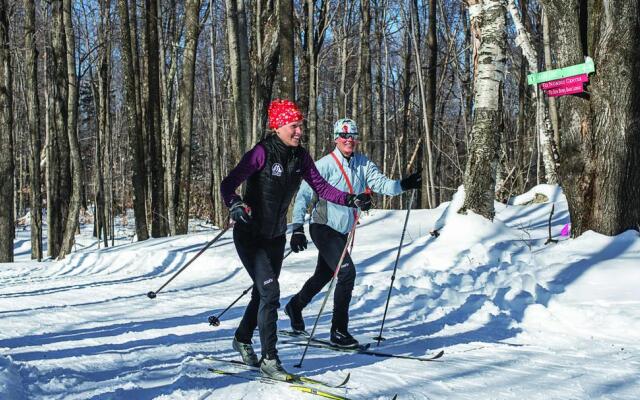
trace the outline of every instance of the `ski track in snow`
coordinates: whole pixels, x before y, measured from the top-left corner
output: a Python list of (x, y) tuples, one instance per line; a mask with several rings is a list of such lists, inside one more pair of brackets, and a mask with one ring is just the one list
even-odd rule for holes
[[(612, 238), (588, 232), (576, 240), (557, 237), (568, 220), (567, 202), (557, 187), (541, 185), (507, 205), (496, 204), (496, 218), (493, 224), (475, 215), (459, 215), (455, 212), (460, 196), (434, 210), (412, 210), (402, 252), (380, 347), (372, 346), (372, 350), (423, 357), (445, 349), (445, 357), (435, 362), (389, 359), (310, 348), (301, 371), (310, 376), (335, 382), (352, 373), (348, 388), (331, 390), (352, 399), (390, 399), (397, 393), (400, 399), (640, 399), (640, 237), (632, 230)], [(238, 360), (230, 341), (248, 300), (248, 294), (222, 317), (220, 327), (209, 327), (206, 317), (218, 314), (251, 284), (237, 257), (229, 232), (151, 301), (145, 293), (159, 288), (217, 233), (209, 231), (132, 243), (124, 238), (116, 247), (98, 249), (87, 225), (78, 240), (85, 246), (62, 261), (29, 261), (29, 230), (19, 232), (15, 244), (19, 262), (0, 265), (0, 349), (0, 399), (291, 399), (314, 398), (289, 389), (286, 385), (244, 380), (210, 373), (206, 367), (232, 368), (205, 358), (209, 355)], [(351, 306), (350, 331), (364, 343), (378, 334), (406, 211), (371, 211), (357, 229), (353, 256), (358, 273)], [(308, 251), (290, 255), (284, 262), (280, 280), (282, 307), (314, 271), (317, 252), (311, 242)], [(284, 366), (293, 372), (303, 350), (281, 337), (278, 347)], [(330, 325), (331, 299), (318, 325), (317, 337), (327, 339)], [(323, 300), (324, 291), (303, 311), (309, 329)], [(551, 232), (560, 243), (544, 246), (552, 202), (555, 206)], [(544, 193), (552, 200), (548, 203), (519, 205), (533, 198), (535, 193)], [(287, 317), (280, 311), (279, 328), (288, 329)], [(436, 226), (441, 232), (437, 239), (427, 233)], [(260, 352), (257, 331), (253, 341)]]

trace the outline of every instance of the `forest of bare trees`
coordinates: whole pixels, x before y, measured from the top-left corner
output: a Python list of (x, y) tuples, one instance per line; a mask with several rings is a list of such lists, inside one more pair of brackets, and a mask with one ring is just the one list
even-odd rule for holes
[[(466, 195), (463, 210), (494, 218), (494, 200), (504, 201), (541, 183), (561, 184), (568, 199), (574, 236), (589, 230), (611, 235), (639, 226), (640, 211), (640, 0), (579, 1), (553, 0), (103, 0), (0, 0), (0, 262), (12, 261), (14, 231), (19, 224), (30, 224), (32, 259), (62, 258), (72, 250), (81, 212), (93, 215), (94, 235), (107, 247), (115, 233), (114, 219), (133, 209), (137, 240), (188, 233), (188, 218), (201, 217), (222, 227), (228, 217), (218, 189), (221, 181), (243, 153), (266, 135), (266, 106), (275, 97), (295, 99), (305, 115), (305, 145), (315, 159), (332, 149), (331, 127), (336, 118), (349, 117), (357, 121), (362, 142), (360, 148), (389, 176), (397, 179), (412, 171), (423, 169), (423, 187), (413, 207), (432, 208), (448, 200), (464, 183)], [(527, 74), (584, 62), (585, 55), (593, 58), (596, 68), (584, 94), (551, 99), (527, 82)], [(376, 199), (376, 208), (407, 208), (409, 196)], [(43, 254), (43, 234), (48, 238), (47, 254)]]

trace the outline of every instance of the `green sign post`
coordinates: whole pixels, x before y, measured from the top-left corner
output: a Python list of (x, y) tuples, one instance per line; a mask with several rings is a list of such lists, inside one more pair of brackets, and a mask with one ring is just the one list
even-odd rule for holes
[(589, 57), (586, 57), (585, 63), (571, 66), (528, 75), (528, 84), (531, 85), (542, 83), (582, 74), (588, 74), (596, 71), (593, 60)]

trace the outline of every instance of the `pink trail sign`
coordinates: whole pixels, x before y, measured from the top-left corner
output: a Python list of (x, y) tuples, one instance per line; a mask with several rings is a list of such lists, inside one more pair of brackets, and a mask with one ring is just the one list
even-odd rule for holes
[(552, 89), (544, 91), (550, 97), (555, 97), (574, 94), (580, 93), (584, 92), (584, 87), (582, 83), (572, 84), (568, 86), (559, 87)]
[(544, 91), (548, 90), (561, 87), (573, 86), (578, 84), (583, 83), (588, 81), (588, 74), (582, 74), (555, 80), (550, 81), (539, 84)]

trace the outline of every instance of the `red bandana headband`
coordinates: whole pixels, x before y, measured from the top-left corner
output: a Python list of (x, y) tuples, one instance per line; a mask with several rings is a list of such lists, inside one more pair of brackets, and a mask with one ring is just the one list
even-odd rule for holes
[(270, 103), (268, 110), (268, 116), (269, 128), (274, 130), (293, 122), (303, 120), (303, 116), (296, 104), (289, 100), (275, 99)]

